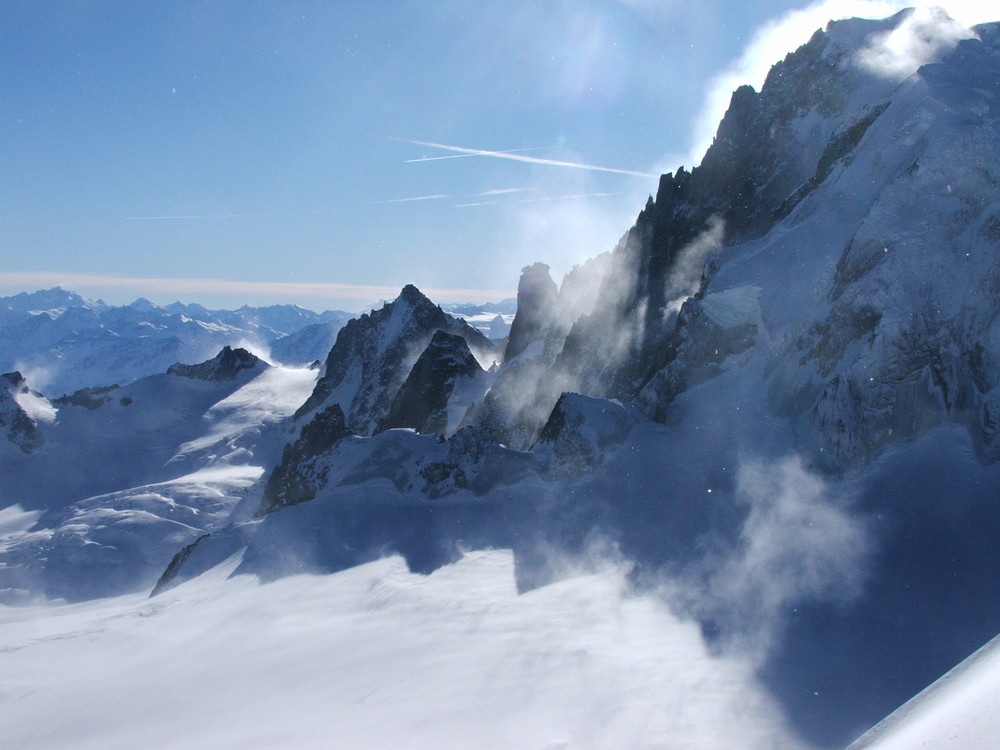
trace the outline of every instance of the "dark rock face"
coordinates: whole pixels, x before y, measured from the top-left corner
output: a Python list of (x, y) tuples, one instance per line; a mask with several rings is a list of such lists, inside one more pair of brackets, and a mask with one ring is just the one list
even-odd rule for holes
[(499, 357), (496, 344), (465, 323), (447, 315), (429, 300), (415, 286), (407, 285), (396, 300), (379, 310), (350, 321), (338, 334), (337, 341), (327, 357), (325, 371), (308, 400), (296, 413), (296, 418), (304, 417), (325, 404), (339, 403), (343, 409), (349, 433), (367, 436), (377, 431), (381, 422), (386, 418), (399, 391), (419, 357), (427, 348), (437, 331), (442, 331), (462, 339), (470, 351), (478, 352), (484, 357)]
[(534, 449), (536, 453), (549, 459), (543, 472), (547, 478), (567, 480), (577, 479), (596, 468), (606, 457), (621, 446), (637, 419), (621, 404), (604, 399), (594, 399), (570, 393), (564, 393), (559, 399), (541, 433)]
[(233, 349), (229, 346), (225, 346), (215, 358), (195, 365), (175, 364), (168, 369), (168, 374), (199, 380), (210, 381), (231, 381), (237, 379), (243, 371), (258, 369), (267, 366), (264, 362), (248, 351), (242, 348)]
[(19, 371), (0, 375), (0, 429), (9, 441), (26, 454), (30, 453), (41, 446), (44, 442), (36, 423), (15, 400), (14, 395), (18, 393), (28, 393), (29, 389), (25, 380)]
[(553, 367), (562, 350), (570, 327), (577, 318), (589, 315), (596, 300), (595, 292), (608, 266), (611, 254), (604, 254), (574, 269), (567, 275), (557, 293), (547, 266), (540, 263), (524, 268), (519, 284), (518, 309), (503, 365), (495, 383), (470, 420), (499, 442), (517, 449), (525, 449), (533, 443), (553, 406), (563, 391), (579, 390), (578, 381)]
[(723, 361), (731, 355), (742, 353), (755, 345), (757, 326), (748, 322), (725, 328), (711, 321), (699, 306), (685, 306), (678, 315), (676, 331), (659, 355), (659, 367), (650, 380), (643, 384), (637, 401), (645, 407), (647, 415), (658, 421), (665, 421), (671, 401), (682, 392), (720, 374)]
[(437, 499), (459, 491), (467, 491), (478, 496), (484, 495), (499, 485), (516, 483), (539, 472), (540, 464), (531, 453), (513, 450), (498, 443), (494, 436), (480, 427), (470, 425), (456, 432), (447, 442), (448, 452), (442, 460), (427, 463), (420, 471), (420, 476), (427, 483), (420, 489), (431, 499)]
[(20, 372), (16, 371), (8, 373), (3, 373), (0, 377), (7, 382), (8, 388), (23, 389), (27, 387), (25, 378), (23, 376)]
[(558, 293), (557, 287), (549, 274), (549, 267), (541, 262), (524, 268), (519, 281), (517, 299), (517, 314), (512, 324), (504, 360), (512, 360), (520, 354), (534, 341), (539, 340), (547, 329), (551, 327)]
[(387, 416), (380, 422), (377, 431), (400, 427), (413, 429), (419, 432), (445, 434), (448, 424), (447, 404), (459, 378), (471, 378), (483, 371), (463, 338), (440, 330), (435, 332), (431, 342), (420, 356), (393, 400)]
[(315, 460), (330, 450), (348, 434), (343, 412), (338, 404), (332, 404), (315, 415), (311, 421), (304, 426), (297, 440), (293, 443), (285, 446), (281, 462), (272, 473), (267, 482), (258, 515), (262, 515), (278, 508), (311, 500), (323, 483), (325, 473)]
[(79, 389), (73, 393), (52, 400), (52, 403), (58, 406), (77, 406), (93, 410), (113, 399), (113, 393), (120, 388), (116, 385)]
[(367, 437), (394, 427), (408, 427), (423, 432), (445, 432), (448, 422), (448, 403), (457, 381), (483, 373), (472, 350), (483, 356), (499, 355), (498, 346), (467, 324), (446, 314), (412, 285), (408, 285), (394, 302), (348, 323), (340, 332), (326, 362), (326, 368), (308, 401), (296, 412), (296, 419), (306, 419), (298, 440), (286, 447), (281, 463), (268, 480), (259, 514), (313, 498), (326, 480), (328, 467), (322, 460), (348, 434)]

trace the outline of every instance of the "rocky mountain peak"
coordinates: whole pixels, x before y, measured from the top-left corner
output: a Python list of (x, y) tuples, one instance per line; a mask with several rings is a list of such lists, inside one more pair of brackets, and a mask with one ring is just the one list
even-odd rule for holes
[(224, 381), (235, 380), (242, 372), (252, 370), (260, 370), (267, 367), (267, 363), (245, 349), (241, 348), (234, 349), (227, 345), (220, 352), (216, 357), (201, 363), (193, 365), (189, 365), (178, 363), (168, 368), (168, 374), (199, 380), (212, 381)]
[(413, 284), (406, 284), (403, 288), (397, 298), (396, 302), (401, 302), (412, 306), (423, 305), (427, 305), (434, 306), (432, 302)]
[(524, 351), (531, 342), (540, 338), (552, 322), (550, 317), (555, 309), (558, 289), (549, 272), (549, 266), (543, 263), (536, 263), (523, 269), (518, 285), (517, 300), (517, 313), (512, 324), (504, 359), (512, 360)]
[(309, 399), (295, 414), (301, 418), (328, 404), (340, 403), (345, 415), (349, 432), (361, 435), (373, 434), (387, 414), (397, 394), (417, 360), (426, 349), (437, 331), (442, 331), (462, 339), (473, 354), (499, 358), (498, 345), (464, 322), (446, 314), (413, 285), (407, 285), (393, 302), (347, 323), (341, 331), (327, 358), (325, 370)]
[(13, 372), (0, 374), (0, 378), (4, 380), (11, 386), (16, 389), (26, 388), (26, 381), (23, 375), (18, 370)]

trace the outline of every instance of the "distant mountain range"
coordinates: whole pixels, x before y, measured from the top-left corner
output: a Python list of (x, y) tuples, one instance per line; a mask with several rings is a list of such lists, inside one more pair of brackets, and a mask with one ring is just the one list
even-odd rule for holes
[[(300, 367), (325, 358), (342, 326), (356, 315), (341, 311), (313, 312), (291, 304), (262, 307), (244, 306), (236, 310), (210, 310), (196, 304), (175, 303), (161, 307), (141, 298), (126, 306), (112, 306), (59, 287), (0, 298), (0, 372), (21, 372), (38, 389), (53, 397), (73, 392), (79, 388), (129, 383), (139, 378), (162, 372), (176, 362), (196, 363), (214, 356), (224, 345), (249, 347), (269, 361)], [(517, 303), (511, 300), (497, 304), (449, 306), (456, 315), (467, 318), (491, 338), (506, 337)]]

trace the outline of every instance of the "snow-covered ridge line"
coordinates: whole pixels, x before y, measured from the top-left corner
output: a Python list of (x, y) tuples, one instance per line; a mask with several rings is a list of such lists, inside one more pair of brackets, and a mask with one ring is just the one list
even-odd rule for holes
[(128, 384), (142, 377), (159, 373), (176, 363), (194, 364), (214, 356), (223, 346), (246, 347), (269, 361), (303, 367), (326, 356), (340, 327), (354, 315), (334, 310), (318, 314), (290, 304), (253, 308), (245, 306), (235, 311), (209, 310), (199, 305), (176, 303), (161, 307), (141, 298), (129, 306), (113, 306), (58, 288), (0, 298), (0, 372), (20, 371), (36, 390), (54, 398), (87, 387)]

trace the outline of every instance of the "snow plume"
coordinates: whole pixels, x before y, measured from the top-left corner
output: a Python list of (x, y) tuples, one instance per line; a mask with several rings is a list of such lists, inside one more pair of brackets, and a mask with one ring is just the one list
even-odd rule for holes
[(266, 363), (273, 365), (281, 365), (282, 363), (275, 362), (271, 353), (270, 346), (264, 341), (262, 337), (254, 337), (253, 339), (247, 338), (243, 338), (231, 344), (232, 348), (241, 348), (249, 352)]
[(954, 48), (960, 40), (974, 36), (974, 32), (952, 18), (941, 7), (919, 8), (910, 11), (904, 20), (893, 30), (873, 37), (865, 48), (859, 51), (857, 58), (858, 65), (867, 71), (886, 78), (901, 80), (911, 75), (922, 65), (937, 61)]
[[(641, 206), (650, 192), (656, 190), (656, 179), (613, 175), (581, 170), (553, 170), (534, 165), (524, 180), (523, 186), (531, 189), (531, 193), (522, 198), (505, 201), (500, 207), (506, 219), (504, 232), (509, 234), (503, 241), (512, 248), (511, 259), (504, 259), (507, 265), (521, 267), (541, 257), (550, 266), (556, 279), (565, 274), (574, 266), (613, 249), (625, 228), (634, 222), (637, 206)], [(566, 148), (563, 153), (573, 160), (578, 155)]]
[[(661, 163), (661, 172), (673, 171), (680, 163), (697, 165), (712, 142), (718, 126), (729, 105), (733, 90), (746, 83), (759, 90), (771, 66), (809, 40), (815, 31), (826, 27), (829, 21), (854, 17), (873, 19), (885, 18), (915, 4), (906, 0), (819, 0), (806, 7), (793, 10), (764, 24), (754, 31), (739, 57), (713, 79), (700, 112), (693, 124), (690, 147), (682, 160), (668, 154)], [(941, 0), (935, 9), (920, 8), (895, 32), (874, 46), (868, 61), (885, 72), (910, 67), (903, 75), (912, 74), (919, 65), (913, 61), (919, 54), (972, 35), (967, 28), (975, 24), (997, 20), (997, 12), (993, 4), (975, 0)]]
[[(786, 55), (808, 41), (816, 30), (825, 27), (831, 19), (854, 17), (883, 18), (905, 7), (905, 3), (864, 0), (821, 0), (804, 8), (796, 9), (766, 23), (754, 31), (742, 53), (732, 64), (713, 79), (700, 112), (694, 123), (690, 147), (685, 163), (698, 165), (712, 142), (718, 126), (730, 104), (733, 91), (747, 83), (759, 91), (772, 66)], [(670, 165), (668, 171), (677, 165)]]
[(681, 577), (667, 586), (667, 596), (688, 612), (718, 629), (723, 650), (757, 660), (763, 659), (780, 634), (784, 616), (799, 603), (821, 600), (844, 605), (860, 594), (873, 544), (865, 521), (849, 513), (849, 505), (829, 483), (806, 471), (797, 458), (786, 458), (776, 462), (744, 461), (737, 476), (736, 503), (749, 509), (738, 539), (729, 550), (706, 558), (691, 575)]
[(19, 360), (14, 362), (14, 370), (21, 373), (28, 387), (32, 390), (38, 392), (45, 393), (57, 374), (59, 366), (54, 363), (47, 365), (33, 364), (23, 360)]
[(665, 313), (669, 315), (678, 312), (682, 304), (697, 292), (701, 284), (703, 269), (708, 256), (722, 246), (725, 228), (725, 221), (717, 215), (711, 217), (705, 230), (679, 252), (671, 272), (666, 282), (666, 292), (664, 296), (666, 303)]
[(14, 534), (28, 531), (38, 520), (43, 512), (37, 510), (25, 511), (21, 505), (16, 504), (0, 510), (0, 539)]

